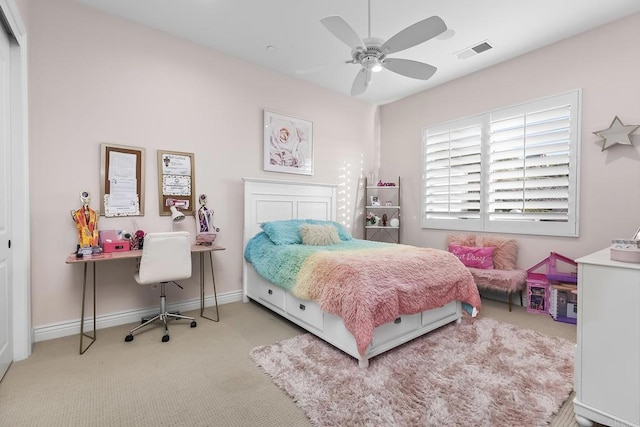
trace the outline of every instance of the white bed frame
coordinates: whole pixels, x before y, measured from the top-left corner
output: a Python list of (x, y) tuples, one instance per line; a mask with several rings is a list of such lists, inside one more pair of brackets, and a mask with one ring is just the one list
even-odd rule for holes
[[(360, 367), (367, 367), (371, 358), (415, 338), (451, 322), (461, 320), (461, 302), (454, 301), (442, 307), (410, 315), (403, 315), (393, 321), (376, 328), (373, 341), (363, 357), (359, 355), (354, 337), (345, 327), (341, 318), (322, 311), (315, 302), (297, 298), (282, 288), (267, 281), (257, 274), (251, 265), (244, 260), (243, 265), (243, 279), (244, 301), (254, 300), (357, 359)], [(261, 230), (260, 225), (268, 221), (303, 218), (325, 220), (336, 220), (336, 185), (262, 179), (244, 178), (244, 248), (251, 238)]]

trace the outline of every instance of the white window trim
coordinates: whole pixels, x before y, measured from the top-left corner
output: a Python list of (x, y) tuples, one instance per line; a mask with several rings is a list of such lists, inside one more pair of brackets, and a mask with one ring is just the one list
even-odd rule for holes
[[(579, 207), (580, 183), (579, 168), (581, 133), (582, 97), (581, 90), (577, 89), (569, 92), (509, 107), (501, 108), (465, 118), (450, 121), (432, 126), (427, 126), (422, 129), (422, 136), (421, 147), (422, 152), (421, 221), (421, 228), (481, 232), (491, 232), (538, 235), (574, 237), (579, 237)], [(567, 222), (558, 223), (550, 222), (506, 221), (489, 221), (487, 196), (489, 192), (489, 181), (486, 177), (488, 167), (490, 118), (509, 112), (513, 113), (530, 111), (550, 105), (557, 105), (562, 102), (566, 102), (571, 104), (569, 168), (569, 195), (568, 218)], [(460, 128), (473, 123), (479, 123), (482, 127), (482, 177), (480, 201), (481, 207), (480, 219), (427, 219), (425, 212), (426, 177), (425, 166), (426, 147), (425, 138), (427, 132), (436, 132), (452, 128)]]

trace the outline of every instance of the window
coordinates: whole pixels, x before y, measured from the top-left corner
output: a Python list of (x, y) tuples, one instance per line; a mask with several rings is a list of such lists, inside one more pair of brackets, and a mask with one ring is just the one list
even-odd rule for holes
[(567, 236), (578, 236), (578, 165), (580, 118), (580, 90), (568, 93), (423, 129), (423, 177), (422, 224), (423, 228)]

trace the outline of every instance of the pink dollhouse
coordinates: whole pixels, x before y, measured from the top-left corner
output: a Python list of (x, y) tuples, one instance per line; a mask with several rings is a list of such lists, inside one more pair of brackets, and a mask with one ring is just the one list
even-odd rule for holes
[[(557, 298), (551, 298), (554, 285), (561, 285), (570, 287), (577, 284), (577, 264), (574, 260), (554, 252), (551, 252), (549, 256), (527, 270), (527, 278), (526, 282), (527, 290), (527, 311), (534, 313), (552, 314), (553, 315), (557, 313), (557, 307), (550, 308), (551, 301), (557, 305)], [(559, 268), (558, 261), (566, 264), (564, 268)]]

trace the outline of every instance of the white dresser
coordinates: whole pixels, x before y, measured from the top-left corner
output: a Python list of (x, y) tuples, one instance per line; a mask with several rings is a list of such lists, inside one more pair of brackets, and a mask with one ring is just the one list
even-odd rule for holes
[(574, 385), (576, 392), (574, 407), (578, 424), (582, 426), (591, 426), (593, 421), (610, 426), (640, 426), (640, 264), (610, 261), (610, 249), (607, 248), (576, 260), (578, 264), (578, 311)]

